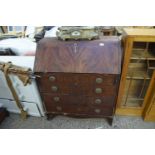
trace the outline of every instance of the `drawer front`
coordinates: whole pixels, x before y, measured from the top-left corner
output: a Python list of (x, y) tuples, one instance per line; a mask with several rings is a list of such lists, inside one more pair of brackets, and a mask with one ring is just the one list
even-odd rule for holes
[(112, 116), (113, 114), (113, 108), (91, 108), (84, 106), (79, 107), (71, 106), (68, 107), (63, 105), (61, 106), (51, 106), (47, 108), (47, 113), (59, 114), (63, 114), (65, 115), (69, 114), (78, 115), (78, 114), (85, 115), (100, 116)]
[(117, 91), (115, 86), (111, 87), (110, 86), (98, 87), (94, 86), (90, 88), (89, 87), (75, 86), (71, 84), (68, 84), (68, 86), (56, 85), (54, 85), (46, 84), (46, 88), (45, 85), (42, 87), (41, 88), (41, 92), (46, 93), (59, 94), (73, 95), (90, 96), (95, 96), (93, 95), (100, 96), (115, 96), (116, 92)]
[(117, 82), (117, 75), (112, 75), (108, 74), (110, 75), (96, 74), (81, 74), (75, 73), (77, 74), (73, 73), (49, 73), (40, 75), (39, 74), (40, 78), (38, 78), (38, 79), (40, 83), (44, 83), (46, 81), (47, 83), (47, 81), (51, 83), (52, 84), (57, 84), (74, 83), (78, 83), (82, 85), (82, 86), (89, 85), (101, 85), (99, 86), (106, 85), (115, 85)]
[(42, 94), (42, 95), (47, 112), (52, 112), (69, 113), (75, 113), (90, 114), (103, 115), (103, 112), (104, 114), (106, 110), (104, 109), (108, 109), (108, 111), (111, 109), (113, 109), (114, 105), (115, 98), (113, 97), (86, 97), (78, 96), (60, 95)]
[(78, 106), (83, 105), (91, 107), (97, 106), (95, 107), (112, 107), (115, 103), (115, 98), (114, 96), (106, 97), (101, 96), (101, 97), (94, 96), (94, 97), (79, 96), (75, 95), (77, 96), (69, 95), (60, 95), (48, 94), (44, 93), (43, 92), (42, 97), (45, 103), (45, 105), (62, 105), (71, 106), (69, 105)]

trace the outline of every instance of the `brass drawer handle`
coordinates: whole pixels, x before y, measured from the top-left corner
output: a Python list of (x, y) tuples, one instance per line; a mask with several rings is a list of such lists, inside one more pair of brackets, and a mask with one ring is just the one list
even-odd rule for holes
[(95, 113), (100, 113), (102, 111), (99, 109), (95, 109)]
[(51, 88), (53, 92), (57, 92), (58, 91), (58, 87), (56, 86), (52, 86)]
[(95, 102), (97, 104), (101, 104), (102, 102), (102, 100), (100, 99), (96, 99)]
[(49, 79), (50, 81), (54, 82), (56, 78), (54, 76), (50, 76)]
[(101, 88), (97, 88), (96, 87), (95, 92), (98, 94), (102, 93), (102, 89)]
[(58, 97), (54, 97), (53, 99), (55, 102), (59, 102), (60, 100), (60, 98)]
[(101, 83), (103, 82), (103, 79), (101, 78), (96, 78), (96, 83), (100, 84)]

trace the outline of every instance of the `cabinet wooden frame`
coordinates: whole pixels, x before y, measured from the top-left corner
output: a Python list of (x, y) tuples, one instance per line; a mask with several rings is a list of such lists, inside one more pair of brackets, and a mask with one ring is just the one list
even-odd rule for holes
[(154, 70), (153, 74), (149, 87), (147, 93), (145, 97), (145, 101), (144, 99), (145, 105), (146, 105), (142, 114), (145, 121), (155, 121), (155, 109), (154, 111), (155, 107), (155, 72)]
[(154, 42), (155, 44), (155, 29), (144, 29), (130, 28), (126, 28), (122, 31), (124, 31), (124, 38), (123, 36), (124, 44), (124, 57), (122, 65), (122, 72), (119, 89), (118, 97), (117, 99), (116, 114), (121, 115), (137, 116), (141, 116), (145, 117), (148, 105), (152, 106), (148, 100), (150, 99), (148, 97), (152, 90), (152, 88), (151, 86), (153, 82), (152, 82), (155, 75), (153, 74), (150, 80), (149, 86), (148, 86), (146, 94), (145, 94), (143, 102), (141, 107), (133, 107), (123, 106), (122, 103), (123, 97), (125, 94), (124, 90), (125, 92), (126, 79), (130, 61), (131, 59), (132, 52), (134, 43), (137, 42), (141, 42), (145, 43), (150, 42), (150, 43)]

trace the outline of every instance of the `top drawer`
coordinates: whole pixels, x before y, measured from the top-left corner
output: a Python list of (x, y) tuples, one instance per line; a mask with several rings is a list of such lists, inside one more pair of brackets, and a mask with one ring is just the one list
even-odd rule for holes
[(88, 84), (86, 83), (93, 84), (98, 84), (102, 85), (100, 84), (107, 85), (112, 85), (116, 84), (117, 76), (118, 75), (107, 74), (109, 75), (105, 74), (107, 75), (101, 74), (86, 74), (80, 73), (82, 74), (76, 73), (47, 73), (43, 74), (39, 74), (39, 79), (38, 77), (39, 82), (43, 82), (44, 83), (45, 81), (50, 83), (54, 83), (58, 84), (57, 83), (61, 84), (68, 83), (80, 82), (82, 84)]

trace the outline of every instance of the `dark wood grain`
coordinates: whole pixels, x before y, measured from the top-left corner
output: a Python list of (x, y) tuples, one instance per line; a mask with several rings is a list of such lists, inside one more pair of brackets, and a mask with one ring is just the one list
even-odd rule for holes
[[(43, 99), (49, 106), (53, 105), (57, 106), (55, 105), (60, 105), (64, 104), (66, 106), (74, 105), (75, 106), (82, 106), (80, 105), (91, 107), (112, 107), (114, 103), (115, 99), (115, 96), (104, 97), (104, 96), (99, 97), (95, 96), (91, 96), (87, 97), (89, 96), (73, 95), (57, 95), (46, 93), (42, 93)], [(96, 99), (101, 99), (102, 103), (98, 104), (96, 103), (95, 102)], [(55, 101), (54, 98), (55, 97), (59, 97), (59, 101)]]
[(43, 39), (38, 43), (36, 55), (36, 59), (34, 67), (34, 72), (59, 72), (80, 73), (97, 73), (116, 74), (120, 74), (121, 70), (120, 66), (121, 64), (120, 60), (122, 53), (121, 55), (120, 43), (119, 39), (116, 37), (114, 37), (110, 36), (112, 37), (107, 37), (103, 39), (91, 41), (58, 41), (57, 39), (51, 38), (53, 39), (47, 38)]
[[(105, 116), (112, 116), (113, 114), (113, 108), (108, 108), (106, 107), (102, 108), (98, 108), (83, 106), (78, 107), (71, 105), (73, 106), (68, 106), (68, 107), (63, 105), (59, 106), (55, 106), (53, 105), (51, 106), (47, 105), (46, 109), (48, 112), (49, 113), (58, 115), (56, 114), (64, 114), (62, 115), (72, 114), (73, 116), (76, 115), (81, 114), (85, 115), (100, 116), (104, 117)], [(100, 110), (100, 112), (98, 113), (95, 112), (95, 110)], [(61, 107), (61, 110), (56, 109), (59, 107)]]
[[(50, 76), (43, 76), (42, 78), (38, 78), (38, 81), (40, 92), (43, 92), (57, 94), (67, 94), (76, 95), (93, 96), (95, 93), (97, 97), (98, 96), (111, 96), (115, 94), (117, 85), (115, 83), (115, 76), (103, 76), (105, 75), (100, 76), (87, 74), (82, 75), (80, 74), (71, 74), (69, 73), (67, 74), (63, 73), (65, 74), (60, 74), (54, 75), (56, 74), (49, 74), (57, 78), (54, 80), (56, 81), (52, 82), (49, 79)], [(100, 84), (97, 84), (95, 80), (97, 77), (101, 77), (103, 80), (104, 81)], [(102, 89), (102, 93), (98, 94), (95, 92), (96, 88), (100, 88)], [(59, 89), (55, 92), (52, 91), (52, 86), (55, 86)]]
[[(99, 40), (89, 41), (59, 41), (55, 39), (46, 38), (39, 42), (36, 55), (34, 71), (36, 75), (37, 84), (40, 91), (45, 106), (47, 117), (51, 118), (50, 116), (58, 115), (60, 114), (69, 116), (80, 117), (109, 117), (110, 120), (112, 120), (114, 113), (117, 96), (119, 82), (119, 78), (121, 71), (121, 61), (122, 55), (121, 51), (120, 42), (117, 37), (105, 37)], [(102, 92), (98, 93), (96, 91), (98, 88), (102, 90)], [(100, 102), (95, 102), (97, 98)]]

